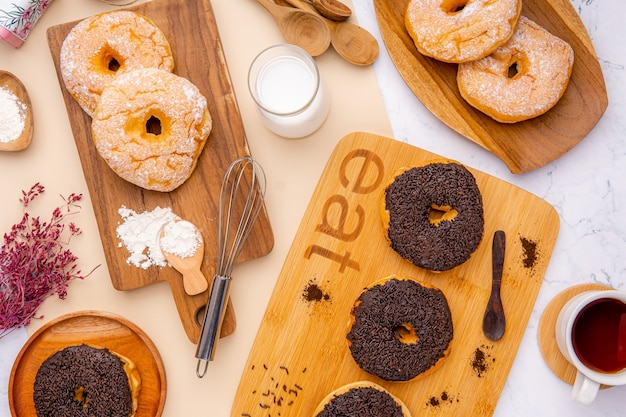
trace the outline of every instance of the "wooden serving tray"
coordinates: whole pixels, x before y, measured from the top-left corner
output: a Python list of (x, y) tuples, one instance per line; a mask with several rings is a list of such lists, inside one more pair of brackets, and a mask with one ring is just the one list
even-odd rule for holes
[(159, 417), (162, 413), (166, 396), (166, 384), (165, 373), (159, 352), (149, 337), (138, 327), (122, 317), (107, 312), (91, 311), (81, 311), (62, 316), (48, 323), (32, 335), (19, 353), (14, 363), (9, 382), (9, 404), (12, 417), (31, 417), (36, 415), (33, 399), (33, 388), (36, 375), (41, 365), (49, 356), (66, 347), (85, 343), (96, 347), (107, 348), (128, 358), (135, 364), (140, 374), (141, 386), (136, 417)]
[[(213, 128), (193, 174), (182, 186), (169, 193), (144, 190), (122, 179), (114, 173), (99, 155), (92, 142), (91, 131), (91, 119), (66, 90), (60, 74), (59, 61), (60, 48), (67, 34), (77, 22), (71, 22), (49, 28), (47, 32), (49, 46), (56, 69), (76, 144), (89, 190), (113, 286), (119, 290), (131, 290), (166, 280), (171, 288), (182, 323), (190, 340), (195, 343), (199, 338), (200, 328), (198, 317), (208, 301), (208, 291), (194, 296), (187, 295), (184, 291), (181, 275), (172, 268), (151, 267), (146, 270), (126, 264), (128, 253), (119, 243), (115, 229), (122, 220), (117, 210), (123, 205), (140, 213), (158, 207), (171, 207), (175, 214), (193, 223), (200, 229), (205, 241), (205, 255), (201, 270), (209, 280), (214, 274), (217, 255), (217, 213), (222, 178), (229, 164), (238, 157), (250, 154), (245, 133), (210, 1), (159, 0), (127, 8), (150, 18), (163, 32), (170, 43), (176, 64), (175, 73), (192, 81), (207, 98), (213, 121)], [(238, 261), (249, 260), (266, 255), (273, 248), (274, 240), (267, 213), (263, 210)], [(233, 315), (229, 325), (222, 328), (222, 336), (233, 333), (235, 324)]]
[(405, 27), (404, 20), (405, 10), (409, 0), (373, 0), (383, 40), (398, 71), (416, 96), (434, 115), (451, 128), (499, 157), (507, 166), (512, 173), (524, 173), (546, 165), (566, 153), (583, 139), (593, 128), (602, 116), (608, 105), (608, 99), (602, 71), (591, 40), (579, 16), (569, 0), (523, 0), (522, 14), (533, 20), (555, 35), (570, 43), (575, 53), (575, 60), (570, 83), (564, 95), (556, 106), (542, 116), (515, 124), (502, 124), (470, 106), (459, 94), (456, 78), (457, 65), (444, 63), (422, 55), (417, 50)]
[[(406, 404), (414, 416), (488, 416), (493, 413), (524, 333), (552, 253), (559, 227), (559, 215), (548, 203), (523, 190), (496, 178), (472, 169), (484, 199), (485, 231), (483, 239), (477, 250), (467, 262), (450, 271), (433, 273), (417, 267), (400, 257), (389, 246), (383, 234), (379, 210), (385, 180), (399, 167), (419, 165), (439, 156), (395, 140), (366, 133), (352, 133), (339, 142), (322, 174), (293, 242), (268, 305), (238, 387), (231, 413), (231, 417), (296, 417), (309, 416), (326, 395), (339, 387), (352, 382), (369, 380), (383, 386)], [(448, 298), (455, 331), (450, 355), (439, 370), (413, 382), (386, 382), (364, 372), (355, 363), (349, 351), (346, 336), (351, 308), (364, 287), (381, 278), (393, 274), (398, 274), (430, 283), (440, 288)], [(499, 342), (491, 342), (482, 334), (482, 318), (491, 288), (491, 250), (493, 233), (501, 228), (507, 236), (502, 293), (508, 328)]]

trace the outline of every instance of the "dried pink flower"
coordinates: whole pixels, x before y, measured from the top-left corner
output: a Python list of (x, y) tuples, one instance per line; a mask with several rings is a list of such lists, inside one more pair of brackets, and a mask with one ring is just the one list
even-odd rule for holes
[(22, 191), (23, 216), (20, 222), (14, 225), (9, 233), (4, 235), (4, 241), (0, 254), (0, 339), (16, 328), (28, 325), (45, 299), (55, 294), (61, 299), (66, 298), (68, 282), (74, 278), (83, 279), (91, 273), (83, 276), (77, 268), (77, 258), (67, 247), (72, 237), (81, 234), (81, 230), (74, 223), (64, 224), (66, 217), (81, 211), (78, 203), (82, 198), (82, 194), (72, 194), (64, 199), (64, 204), (54, 209), (49, 222), (42, 222), (39, 217), (31, 217), (26, 209), (46, 189), (37, 182), (28, 192)]

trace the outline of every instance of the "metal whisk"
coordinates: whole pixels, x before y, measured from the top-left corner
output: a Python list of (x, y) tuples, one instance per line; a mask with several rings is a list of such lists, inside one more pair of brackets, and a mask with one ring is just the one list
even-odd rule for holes
[(228, 298), (231, 279), (232, 270), (248, 236), (263, 206), (266, 186), (265, 174), (259, 163), (250, 157), (243, 157), (234, 161), (229, 167), (224, 176), (220, 196), (218, 218), (218, 254), (216, 270), (197, 348), (196, 355), (198, 361), (196, 369), (197, 377), (202, 378), (206, 373), (209, 361), (213, 360)]

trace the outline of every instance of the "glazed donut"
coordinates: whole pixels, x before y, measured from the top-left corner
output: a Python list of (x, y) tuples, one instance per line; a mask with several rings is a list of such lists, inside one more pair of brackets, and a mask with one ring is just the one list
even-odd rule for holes
[(410, 381), (429, 374), (440, 367), (449, 354), (453, 333), (453, 325), (450, 311), (446, 297), (438, 288), (406, 278), (392, 275), (375, 282), (364, 290), (354, 304), (351, 313), (351, 320), (347, 337), (350, 351), (355, 361), (361, 369), (387, 381)]
[(198, 158), (212, 129), (212, 119), (207, 106), (207, 101), (195, 85), (185, 78), (166, 71), (152, 68), (144, 68), (126, 72), (118, 76), (103, 91), (92, 120), (92, 136), (98, 152), (112, 169), (122, 178), (145, 189), (166, 192), (172, 191), (184, 183), (195, 169)]
[(45, 360), (39, 368), (35, 377), (33, 398), (37, 417), (57, 417), (61, 415), (70, 417), (93, 416), (128, 417), (134, 415), (137, 409), (139, 392), (141, 383), (139, 373), (131, 360), (107, 349), (82, 344), (65, 348), (53, 354)]
[(410, 412), (404, 403), (385, 389), (377, 384), (369, 381), (360, 381), (345, 385), (327, 395), (320, 403), (312, 415), (314, 417), (411, 417)]
[(505, 42), (512, 36), (521, 11), (522, 0), (410, 0), (407, 6), (405, 14), (405, 25), (419, 52), (441, 61), (455, 63), (466, 62), (482, 58), (488, 55)]
[(152, 67), (170, 71), (174, 70), (174, 61), (168, 40), (156, 25), (149, 18), (134, 12), (121, 10), (102, 13), (83, 20), (74, 26), (63, 41), (60, 52), (60, 69), (63, 81), (68, 91), (80, 105), (85, 112), (91, 116), (95, 110), (97, 101), (102, 91), (117, 75), (136, 68)]
[(574, 63), (574, 52), (570, 45), (522, 15), (519, 21), (516, 32), (510, 40), (490, 55), (480, 60), (459, 65), (457, 76), (458, 87), (462, 96), (469, 104), (498, 121), (504, 123), (513, 123), (529, 119), (545, 113), (557, 103), (564, 93), (568, 85)]
[(381, 216), (385, 236), (393, 249), (401, 256), (416, 265), (431, 271), (443, 271), (451, 269), (467, 261), (483, 239), (484, 225), (482, 197), (473, 175), (462, 165), (453, 161), (437, 160), (418, 167), (402, 168), (393, 174), (384, 190), (381, 200)]

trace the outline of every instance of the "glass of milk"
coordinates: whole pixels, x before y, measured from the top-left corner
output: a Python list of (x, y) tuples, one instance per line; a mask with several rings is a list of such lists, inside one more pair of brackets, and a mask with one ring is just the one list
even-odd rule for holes
[(297, 46), (289, 44), (278, 44), (263, 50), (253, 61), (250, 67), (248, 77), (249, 90), (257, 106), (262, 119), (267, 128), (278, 135), (288, 138), (300, 138), (310, 135), (320, 127), (327, 117), (329, 108), (329, 99), (324, 89), (318, 69), (312, 57), (304, 50)]

